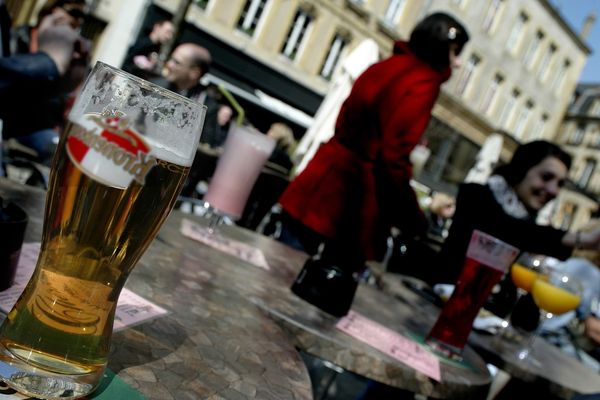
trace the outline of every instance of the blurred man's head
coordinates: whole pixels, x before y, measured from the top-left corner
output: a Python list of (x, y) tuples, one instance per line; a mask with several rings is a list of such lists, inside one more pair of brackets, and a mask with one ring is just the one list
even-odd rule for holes
[(153, 26), (152, 30), (149, 34), (149, 37), (152, 42), (156, 44), (163, 44), (172, 39), (175, 32), (174, 26), (172, 22), (168, 20), (157, 21)]
[(68, 25), (75, 29), (80, 28), (84, 21), (86, 12), (86, 4), (85, 0), (47, 0), (38, 15), (38, 25), (41, 25), (47, 17), (52, 17), (52, 25)]
[(166, 64), (165, 73), (165, 78), (171, 83), (175, 85), (178, 90), (186, 90), (195, 86), (203, 75), (208, 72), (212, 59), (209, 51), (201, 46), (191, 43), (185, 43), (176, 47)]

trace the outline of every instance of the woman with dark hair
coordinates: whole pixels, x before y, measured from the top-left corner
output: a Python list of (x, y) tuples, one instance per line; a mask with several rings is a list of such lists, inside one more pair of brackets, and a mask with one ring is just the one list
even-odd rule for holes
[(412, 32), (408, 44), (412, 52), (419, 58), (437, 70), (443, 70), (449, 67), (449, 59), (448, 54), (453, 48), (456, 55), (460, 54), (464, 45), (469, 39), (468, 34), (461, 24), (452, 17), (443, 13), (434, 13), (418, 24)]
[[(313, 255), (325, 246), (319, 257), (323, 264), (336, 265), (342, 275), (362, 270), (366, 259), (378, 259), (382, 257), (391, 226), (398, 226), (404, 233), (421, 234), (425, 232), (427, 224), (409, 182), (413, 171), (408, 157), (425, 130), (441, 86), (451, 75), (451, 68), (459, 65), (458, 56), (468, 38), (467, 30), (451, 16), (440, 12), (427, 17), (416, 26), (409, 42), (396, 41), (392, 56), (373, 65), (357, 78), (350, 94), (343, 104), (337, 119), (333, 138), (321, 146), (303, 172), (293, 180), (279, 200), (283, 209), (284, 231), (280, 239)], [(333, 290), (322, 295), (303, 296), (306, 300), (326, 308), (341, 297)], [(348, 302), (328, 312), (344, 315), (352, 300), (351, 295)]]
[(508, 164), (498, 167), (485, 185), (472, 183), (462, 184), (459, 189), (454, 217), (449, 233), (440, 253), (439, 262), (429, 268), (432, 282), (447, 282), (454, 283), (461, 271), (467, 247), (473, 230), (478, 229), (498, 238), (524, 251), (565, 259), (569, 257), (574, 247), (597, 249), (600, 243), (600, 230), (571, 233), (548, 226), (536, 225), (537, 214), (546, 204), (555, 198), (567, 178), (567, 174), (571, 164), (571, 157), (557, 145), (546, 141), (534, 141), (519, 146)]

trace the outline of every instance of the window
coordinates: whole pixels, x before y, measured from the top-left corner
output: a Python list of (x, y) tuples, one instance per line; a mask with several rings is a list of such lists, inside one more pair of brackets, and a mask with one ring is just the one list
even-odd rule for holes
[(520, 13), (518, 18), (514, 25), (509, 37), (506, 43), (506, 47), (511, 53), (515, 53), (522, 38), (524, 33), (526, 24), (529, 18), (526, 14)]
[(532, 110), (534, 106), (533, 102), (530, 99), (523, 108), (519, 112), (515, 127), (515, 137), (519, 139), (523, 139), (523, 135)]
[(499, 11), (504, 0), (491, 0), (487, 13), (484, 19), (482, 27), (484, 31), (489, 32), (491, 31), (497, 18), (499, 14)]
[(590, 107), (589, 115), (596, 117), (600, 117), (600, 99), (595, 99), (591, 108)]
[(557, 48), (555, 44), (550, 44), (542, 59), (540, 64), (540, 68), (538, 72), (538, 79), (542, 82), (545, 80), (549, 67), (556, 52)]
[(509, 123), (517, 103), (520, 96), (520, 91), (517, 89), (513, 89), (511, 95), (506, 102), (503, 109), (500, 119), (500, 125), (505, 128), (509, 127)]
[(478, 56), (473, 54), (469, 59), (466, 64), (461, 75), (456, 87), (456, 90), (459, 95), (463, 95), (466, 91), (467, 88), (472, 80), (474, 74), (477, 66), (481, 60)]
[(596, 166), (596, 161), (592, 159), (587, 159), (585, 163), (585, 165), (577, 183), (578, 186), (583, 189), (587, 188), (592, 176)]
[(574, 145), (578, 145), (582, 143), (585, 135), (585, 125), (582, 123), (577, 124), (577, 125), (573, 134), (570, 141), (570, 144)]
[(337, 65), (339, 61), (342, 52), (347, 43), (347, 39), (339, 33), (334, 36), (334, 38), (329, 49), (328, 53), (321, 69), (320, 74), (324, 79), (330, 80)]
[(593, 147), (597, 149), (600, 148), (600, 132), (596, 126), (595, 130), (593, 127), (595, 133), (594, 137), (594, 141), (592, 145)]
[(502, 75), (496, 74), (493, 80), (487, 90), (481, 104), (481, 110), (484, 114), (489, 112), (493, 103), (498, 93), (500, 87), (504, 79)]
[(267, 0), (247, 0), (239, 20), (237, 24), (237, 28), (251, 36), (253, 36), (256, 28), (263, 12), (266, 4)]
[(544, 131), (545, 131), (548, 120), (549, 119), (548, 114), (543, 114), (539, 120), (538, 121), (534, 130), (532, 140), (542, 139), (544, 136)]
[(463, 181), (474, 164), (480, 147), (466, 138), (458, 131), (435, 117), (432, 117), (426, 130), (423, 139), (428, 142), (427, 147), (431, 149), (431, 155), (426, 164), (420, 176), (427, 182), (435, 182), (437, 187), (445, 187), (452, 191), (456, 190), (459, 184)]
[(300, 46), (311, 22), (313, 18), (304, 9), (299, 9), (296, 14), (292, 25), (289, 31), (285, 42), (281, 51), (280, 52), (293, 61), (296, 57)]
[(571, 63), (569, 59), (565, 59), (558, 72), (553, 82), (552, 86), (558, 93), (562, 87), (567, 72), (569, 68)]
[(523, 59), (523, 63), (526, 67), (531, 68), (535, 60), (535, 57), (538, 51), (540, 44), (544, 37), (544, 33), (538, 30), (533, 40), (531, 41), (526, 53), (525, 54)]
[(397, 23), (399, 19), (402, 14), (406, 0), (390, 0), (387, 8), (383, 18), (386, 23), (393, 25)]

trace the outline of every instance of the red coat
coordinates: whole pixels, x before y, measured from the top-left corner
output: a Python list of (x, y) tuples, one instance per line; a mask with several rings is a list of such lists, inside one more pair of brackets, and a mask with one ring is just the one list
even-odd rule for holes
[(450, 70), (436, 71), (415, 56), (404, 42), (396, 42), (393, 56), (371, 66), (357, 79), (348, 98), (344, 102), (339, 113), (333, 138), (321, 146), (304, 171), (291, 182), (279, 201), (285, 211), (309, 228), (330, 239), (342, 240), (354, 249), (359, 249), (367, 259), (379, 259), (383, 253), (390, 226), (397, 226), (406, 231), (425, 221), (409, 183), (412, 173), (409, 154), (418, 142), (429, 120), (442, 83), (450, 77)]

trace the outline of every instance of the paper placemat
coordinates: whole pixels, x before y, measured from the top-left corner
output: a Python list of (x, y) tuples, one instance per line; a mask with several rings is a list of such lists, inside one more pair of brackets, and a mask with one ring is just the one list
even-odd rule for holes
[(439, 360), (424, 347), (412, 340), (386, 327), (355, 312), (351, 311), (346, 316), (340, 319), (336, 325), (337, 328), (361, 341), (398, 360), (414, 369), (439, 382), (441, 381), (441, 376)]
[[(136, 294), (124, 287), (118, 300), (113, 329), (113, 331), (117, 331), (163, 315), (168, 314), (168, 311)], [(14, 284), (12, 287), (4, 291), (0, 292), (0, 310), (7, 314), (11, 309), (16, 302), (24, 289), (34, 271), (40, 249), (40, 243), (23, 243)]]
[(185, 236), (212, 247), (218, 250), (234, 256), (263, 269), (269, 270), (270, 268), (264, 255), (261, 250), (244, 243), (224, 237), (217, 233), (211, 232), (206, 228), (199, 225), (188, 219), (183, 219), (181, 225), (181, 233)]

